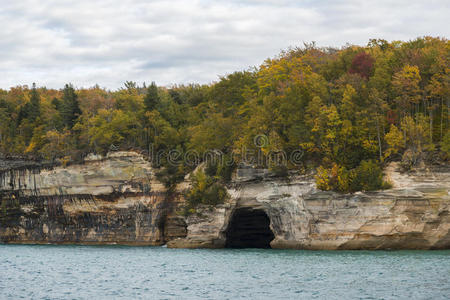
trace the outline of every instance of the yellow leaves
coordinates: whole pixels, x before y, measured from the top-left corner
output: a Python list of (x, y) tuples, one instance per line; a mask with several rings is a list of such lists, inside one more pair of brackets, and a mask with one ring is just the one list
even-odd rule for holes
[(334, 190), (344, 192), (348, 192), (350, 188), (350, 183), (349, 174), (347, 170), (342, 166), (337, 165), (339, 164), (333, 163), (332, 168), (328, 169), (321, 166), (317, 169), (317, 173), (315, 177), (316, 181), (317, 188), (328, 191), (329, 190)]
[(327, 107), (322, 110), (322, 112), (326, 117), (326, 124), (327, 128), (325, 138), (329, 140), (334, 140), (337, 138), (339, 129), (342, 124), (342, 122), (337, 111), (336, 107), (333, 105), (329, 106), (331, 107)]
[(215, 179), (205, 174), (204, 170), (199, 170), (192, 175), (192, 186), (190, 190), (186, 193), (186, 199), (188, 204), (188, 208), (193, 208), (199, 204), (206, 204), (215, 205), (224, 201), (228, 196), (226, 189)]
[(354, 99), (357, 94), (356, 90), (349, 84), (347, 84), (344, 91), (343, 96), (342, 103), (340, 109), (344, 118), (352, 120), (355, 116), (355, 114), (358, 108), (356, 107)]
[(421, 92), (419, 84), (421, 80), (419, 68), (416, 66), (405, 65), (402, 70), (398, 72), (394, 75), (392, 83), (396, 92), (398, 96), (395, 100), (400, 107), (404, 112), (410, 109), (411, 105), (420, 102), (420, 92)]
[(348, 84), (347, 83), (343, 94), (343, 102), (351, 102), (353, 97), (357, 95), (356, 91), (353, 87), (352, 85)]
[(314, 120), (314, 124), (313, 122), (314, 125), (312, 129), (311, 128), (311, 132), (318, 132), (320, 129), (320, 125), (318, 121), (319, 120)]
[(378, 146), (376, 141), (374, 140), (363, 140), (362, 145), (363, 149), (370, 153), (376, 153), (377, 149)]
[(344, 120), (342, 123), (342, 127), (341, 134), (344, 136), (350, 136), (352, 134), (353, 130), (353, 126), (350, 120)]
[(444, 83), (445, 81), (445, 76), (442, 74), (437, 73), (433, 75), (429, 83), (426, 87), (426, 90), (429, 98), (435, 98), (440, 99), (438, 98), (444, 97), (446, 91), (445, 89), (446, 87)]
[(263, 147), (262, 148), (264, 154), (267, 155), (272, 151), (276, 152), (277, 151), (281, 151), (279, 150), (283, 149), (283, 142), (280, 136), (276, 132), (272, 130), (269, 134), (268, 139), (268, 144)]
[(327, 131), (327, 135), (326, 133), (325, 138), (329, 139), (330, 140), (334, 140), (336, 137), (337, 136), (335, 131), (330, 129), (328, 130)]
[(324, 105), (320, 97), (316, 96), (310, 101), (306, 109), (306, 114), (305, 119), (306, 123), (312, 127), (313, 127), (313, 131), (318, 131), (320, 126), (318, 123), (319, 118), (318, 118)]
[(32, 142), (34, 141), (30, 142), (29, 146), (25, 149), (25, 153), (29, 153), (34, 152), (34, 151), (36, 147), (36, 142)]
[(28, 147), (25, 148), (24, 152), (27, 153), (34, 153), (36, 152), (44, 146), (45, 142), (44, 138), (45, 136), (45, 128), (42, 124), (41, 126), (34, 127), (33, 131), (33, 135), (28, 146)]
[(411, 149), (415, 155), (421, 153), (425, 150), (430, 151), (434, 149), (434, 145), (431, 141), (430, 133), (430, 127), (428, 118), (421, 114), (417, 114), (415, 119), (409, 116), (404, 117), (401, 122), (401, 132), (395, 125), (391, 125), (390, 131), (385, 135), (385, 139), (388, 145), (388, 148), (385, 153), (385, 157), (388, 157), (399, 152), (405, 148)]
[(382, 170), (376, 162), (371, 160), (367, 161), (362, 160), (358, 167), (350, 170), (333, 162), (332, 167), (328, 169), (321, 166), (317, 169), (317, 175), (315, 176), (317, 187), (323, 190), (332, 190), (342, 192), (352, 192), (364, 190), (367, 191), (385, 188), (388, 187), (383, 180), (383, 174)]
[(406, 141), (410, 147), (413, 147), (416, 151), (420, 152), (425, 149), (428, 150), (433, 150), (433, 147), (429, 133), (430, 129), (429, 119), (422, 114), (417, 114), (415, 120), (411, 117), (407, 116), (401, 121), (401, 125), (402, 129), (406, 136)]
[(208, 187), (208, 183), (206, 175), (204, 172), (199, 171), (196, 173), (195, 182), (196, 180), (198, 190), (203, 191)]
[(68, 165), (67, 164), (71, 161), (71, 157), (69, 156), (65, 156), (59, 160), (61, 161), (61, 162), (64, 167)]
[(317, 173), (315, 177), (317, 188), (323, 190), (327, 191), (332, 189), (329, 182), (329, 170), (325, 168), (322, 166), (321, 166), (317, 169)]
[[(421, 79), (419, 69), (417, 66), (406, 65), (399, 74), (398, 73), (396, 79), (405, 80), (405, 79), (414, 82), (419, 82)], [(398, 76), (402, 76), (404, 78), (402, 78)]]
[(66, 131), (62, 133), (55, 130), (51, 130), (46, 133), (45, 136), (46, 143), (39, 152), (44, 158), (48, 159), (52, 159), (63, 156), (68, 157), (67, 155), (70, 151), (72, 146), (70, 140), (71, 136), (70, 135), (70, 131)]
[[(265, 64), (260, 69), (258, 73), (258, 83), (260, 90), (265, 92), (267, 94), (271, 92), (280, 92), (287, 93), (291, 86), (299, 85), (308, 86), (307, 82), (310, 82), (309, 78), (313, 75), (311, 67), (304, 63), (301, 57), (296, 57), (286, 56), (271, 60), (266, 60)], [(320, 77), (317, 73), (314, 78)], [(318, 87), (314, 89), (321, 90)]]
[(87, 122), (85, 135), (91, 146), (95, 147), (97, 151), (106, 151), (113, 145), (117, 147), (123, 140), (128, 139), (136, 135), (136, 129), (138, 125), (136, 118), (132, 113), (123, 111), (119, 109), (112, 110), (100, 109), (97, 115), (91, 118)]
[(339, 114), (335, 105), (331, 105), (328, 109), (324, 110), (324, 114), (328, 115), (327, 116), (328, 122), (327, 121), (328, 126), (333, 127), (341, 126), (342, 122), (339, 115)]
[(328, 97), (328, 84), (322, 75), (320, 75), (316, 73), (311, 73), (311, 75), (305, 78), (308, 88), (311, 92), (311, 94), (315, 97), (321, 97), (325, 99)]
[(315, 143), (313, 142), (306, 142), (304, 143), (300, 143), (300, 147), (301, 145), (302, 149), (304, 149), (309, 152), (316, 152), (320, 151), (319, 148), (315, 147)]
[(404, 147), (405, 143), (404, 138), (402, 133), (395, 125), (391, 124), (390, 130), (385, 136), (385, 140), (388, 144), (388, 148), (385, 152), (385, 158), (397, 153)]

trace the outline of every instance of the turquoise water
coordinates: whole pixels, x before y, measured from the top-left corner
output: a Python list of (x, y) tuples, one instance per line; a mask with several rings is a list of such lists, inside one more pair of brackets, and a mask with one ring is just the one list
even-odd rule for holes
[(58, 246), (0, 245), (0, 298), (67, 299), (113, 299), (118, 298), (175, 299), (343, 299), (443, 299), (450, 297), (450, 251), (306, 251), (245, 249), (241, 250), (189, 250), (152, 247), (90, 246)]

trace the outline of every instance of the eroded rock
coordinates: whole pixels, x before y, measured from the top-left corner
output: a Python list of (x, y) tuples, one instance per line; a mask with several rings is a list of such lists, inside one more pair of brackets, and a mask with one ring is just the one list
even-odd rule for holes
[(396, 164), (392, 164), (387, 169), (394, 188), (384, 191), (348, 194), (320, 191), (315, 188), (312, 177), (301, 177), (293, 178), (289, 181), (277, 180), (254, 182), (241, 182), (232, 186), (229, 190), (231, 198), (227, 203), (214, 209), (201, 208), (198, 210), (200, 217), (191, 216), (187, 218), (187, 237), (183, 239), (176, 239), (168, 243), (168, 247), (212, 247), (216, 245), (227, 245), (226, 233), (234, 212), (244, 208), (264, 211), (270, 219), (270, 227), (275, 237), (270, 244), (272, 248), (317, 249), (450, 249), (450, 222), (449, 211), (450, 169), (429, 170), (401, 175)]
[(84, 164), (40, 169), (34, 165), (30, 168), (12, 168), (4, 173), (0, 181), (1, 200), (0, 219), (0, 241), (12, 243), (74, 243), (97, 244), (116, 243), (138, 245), (161, 245), (165, 243), (164, 229), (170, 208), (163, 185), (154, 179), (154, 172), (150, 164), (144, 160), (142, 156), (133, 152), (114, 152), (105, 157), (89, 155)]
[[(183, 191), (189, 187), (189, 177), (179, 185), (175, 194), (168, 195), (163, 185), (156, 180), (151, 165), (139, 154), (132, 152), (117, 152), (104, 156), (89, 156), (85, 162), (79, 165), (42, 167), (35, 162), (29, 165), (23, 161), (7, 168), (4, 163), (0, 179), (0, 241), (6, 243), (75, 243), (98, 244), (118, 243), (136, 245), (160, 245), (167, 243), (168, 247), (201, 248), (235, 247), (238, 239), (259, 240), (266, 236), (271, 248), (318, 249), (450, 249), (450, 168), (425, 168), (417, 172), (401, 173), (395, 163), (386, 168), (386, 176), (394, 186), (391, 190), (342, 194), (317, 190), (312, 176), (300, 176), (283, 179), (266, 176), (264, 171), (249, 170), (238, 173), (228, 190), (231, 199), (217, 207), (199, 206), (195, 214), (184, 216), (180, 213), (184, 204)], [(243, 246), (262, 246), (255, 242)]]

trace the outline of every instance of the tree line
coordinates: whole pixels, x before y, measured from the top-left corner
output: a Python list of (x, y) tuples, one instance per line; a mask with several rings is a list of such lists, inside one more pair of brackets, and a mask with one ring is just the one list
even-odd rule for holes
[[(400, 160), (406, 170), (425, 161), (437, 163), (448, 162), (450, 155), (450, 107), (449, 70), (450, 44), (446, 38), (422, 37), (407, 42), (372, 39), (365, 47), (349, 45), (340, 49), (318, 47), (313, 43), (283, 51), (278, 56), (266, 60), (258, 67), (225, 75), (213, 84), (204, 85), (194, 84), (159, 87), (153, 82), (149, 85), (126, 81), (123, 88), (113, 91), (97, 87), (76, 89), (69, 83), (59, 90), (35, 86), (19, 86), (0, 91), (0, 152), (6, 155), (17, 155), (64, 162), (77, 161), (89, 152), (104, 153), (113, 149), (131, 149), (144, 152), (176, 149), (181, 154), (193, 149), (201, 154), (210, 149), (217, 149), (240, 160), (243, 156), (242, 149), (250, 149), (262, 155), (281, 150), (288, 154), (303, 148), (302, 163), (284, 167), (302, 171), (317, 169), (317, 181), (320, 188), (343, 191), (368, 190), (382, 187), (381, 168), (387, 161)], [(163, 160), (158, 163), (160, 177), (170, 186), (182, 179), (185, 174), (195, 168), (182, 163), (174, 167)], [(255, 145), (254, 138), (257, 134), (266, 136), (268, 142), (263, 145)]]

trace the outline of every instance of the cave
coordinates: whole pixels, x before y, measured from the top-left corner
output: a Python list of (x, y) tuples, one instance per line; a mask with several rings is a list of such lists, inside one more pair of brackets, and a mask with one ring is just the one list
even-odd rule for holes
[(270, 228), (270, 220), (266, 213), (260, 209), (242, 208), (234, 211), (232, 215), (226, 231), (226, 239), (225, 248), (270, 248), (270, 242), (274, 239), (274, 235)]

